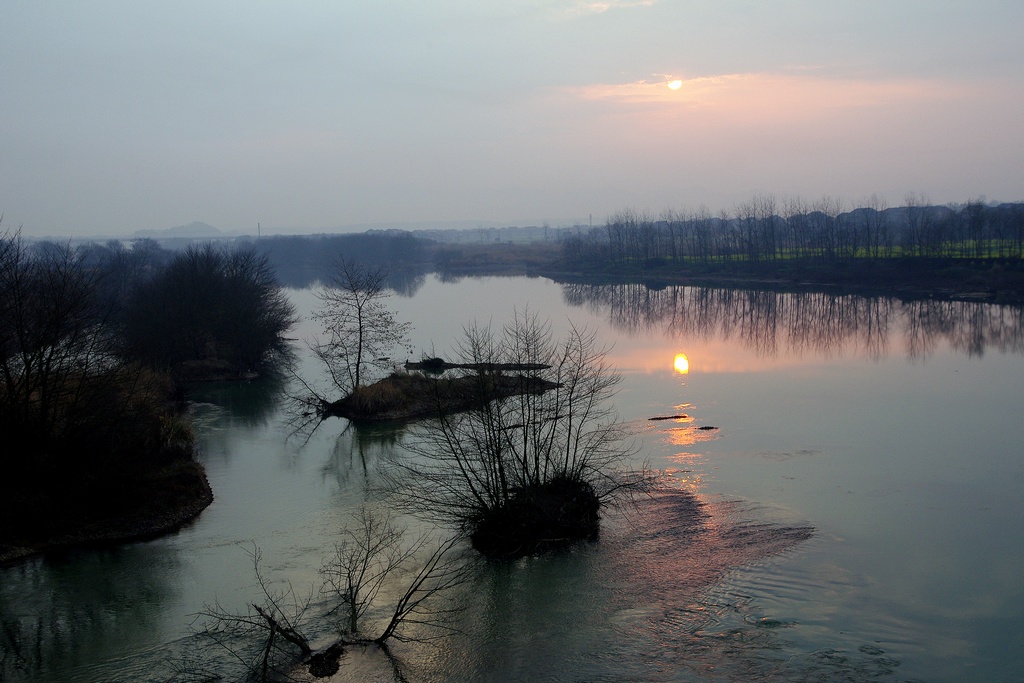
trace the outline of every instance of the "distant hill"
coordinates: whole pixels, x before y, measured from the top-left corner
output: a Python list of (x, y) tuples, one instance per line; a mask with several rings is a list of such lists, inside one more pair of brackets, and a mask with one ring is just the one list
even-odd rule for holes
[(176, 238), (196, 239), (225, 237), (224, 233), (216, 228), (200, 221), (195, 221), (189, 224), (170, 228), (162, 230), (141, 230), (134, 233), (135, 238), (167, 239)]

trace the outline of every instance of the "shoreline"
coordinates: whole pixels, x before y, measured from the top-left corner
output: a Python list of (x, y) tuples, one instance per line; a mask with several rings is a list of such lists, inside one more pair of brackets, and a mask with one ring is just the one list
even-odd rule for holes
[[(767, 272), (737, 268), (680, 271), (659, 267), (644, 269), (613, 269), (588, 271), (562, 267), (557, 264), (525, 270), (520, 268), (483, 267), (448, 270), (448, 274), (469, 277), (492, 276), (510, 276), (542, 277), (560, 284), (599, 285), (639, 284), (654, 290), (674, 286), (751, 289), (785, 292), (824, 292), (870, 296), (892, 297), (907, 300), (933, 299), (980, 302), (1004, 305), (1019, 305), (1024, 303), (1024, 262), (1008, 272), (966, 268), (947, 274), (938, 269), (904, 273), (894, 263), (881, 266), (866, 264), (849, 264), (845, 270), (838, 269), (828, 278), (816, 269)], [(856, 268), (860, 273), (847, 272)]]
[[(196, 519), (215, 499), (203, 466), (197, 462), (190, 461), (166, 469), (143, 488), (147, 495), (143, 504), (115, 516), (86, 519), (79, 528), (29, 543), (0, 543), (0, 567), (8, 567), (34, 557), (78, 549), (104, 547), (150, 540), (178, 531)], [(160, 484), (189, 484), (188, 492), (173, 491)]]
[(708, 262), (653, 260), (646, 262), (615, 263), (604, 261), (569, 263), (550, 250), (533, 250), (534, 259), (511, 258), (493, 244), (472, 249), (465, 248), (462, 259), (448, 261), (443, 267), (435, 263), (432, 272), (453, 277), (542, 277), (564, 284), (642, 284), (654, 289), (677, 286), (749, 288), (799, 292), (814, 291), (838, 292), (871, 296), (889, 296), (904, 299), (942, 299), (976, 301), (1011, 305), (1024, 303), (1024, 260), (1010, 257), (979, 259), (931, 256), (837, 258), (833, 260), (797, 259), (779, 259), (750, 262), (740, 260)]
[(785, 293), (814, 292), (856, 295), (868, 297), (889, 297), (905, 300), (917, 300), (934, 299), (1013, 305), (1024, 303), (1024, 292), (1001, 290), (994, 291), (981, 287), (957, 286), (954, 282), (945, 285), (925, 286), (906, 284), (883, 284), (797, 280), (749, 275), (682, 275), (667, 277), (660, 274), (647, 276), (607, 273), (595, 274), (567, 271), (543, 271), (535, 274), (560, 284), (581, 285), (623, 285), (632, 284), (643, 285), (655, 290), (676, 286), (721, 289), (750, 289)]

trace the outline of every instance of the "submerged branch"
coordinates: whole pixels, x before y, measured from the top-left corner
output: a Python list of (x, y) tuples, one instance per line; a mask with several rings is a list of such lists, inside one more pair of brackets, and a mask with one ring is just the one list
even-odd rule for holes
[[(312, 651), (307, 639), (291, 627), (281, 625), (276, 619), (258, 605), (253, 602), (252, 606), (261, 617), (266, 621), (271, 632), (270, 640), (271, 644), (274, 632), (279, 634), (286, 640), (297, 646), (304, 655), (310, 655)], [(268, 643), (268, 650), (270, 646)]]

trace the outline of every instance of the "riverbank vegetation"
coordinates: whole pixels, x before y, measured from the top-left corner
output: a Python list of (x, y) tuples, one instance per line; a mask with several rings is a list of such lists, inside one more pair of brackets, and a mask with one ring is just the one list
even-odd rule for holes
[(907, 195), (902, 206), (890, 207), (876, 196), (853, 208), (837, 198), (827, 196), (815, 201), (759, 195), (730, 209), (712, 213), (708, 208), (651, 212), (628, 208), (611, 214), (603, 224), (534, 230), (532, 241), (511, 241), (516, 232), (499, 230), (479, 231), (479, 240), (454, 243), (428, 242), (425, 250), (441, 278), (509, 274), (543, 275), (557, 281), (618, 283), (742, 285), (811, 289), (825, 287), (909, 297), (978, 298), (1010, 303), (1024, 301), (1024, 202), (990, 204), (978, 199), (944, 206), (930, 205), (919, 195)]
[[(265, 263), (251, 253), (196, 249), (166, 260), (151, 243), (139, 243), (137, 252), (120, 244), (72, 246), (47, 243), (28, 245), (18, 233), (0, 235), (0, 401), (0, 425), (8, 441), (0, 487), (0, 562), (56, 547), (145, 538), (177, 528), (198, 514), (213, 498), (202, 467), (194, 459), (193, 435), (180, 401), (183, 358), (162, 352), (163, 344), (185, 338), (197, 342), (190, 349), (230, 349), (229, 360), (248, 370), (284, 348), (283, 332), (292, 321), (291, 307), (274, 285)], [(229, 318), (221, 336), (190, 337), (190, 321), (203, 321), (221, 315)], [(220, 263), (219, 279), (201, 281), (199, 264)], [(177, 313), (175, 329), (152, 330)], [(266, 325), (269, 318), (273, 325), (260, 337), (251, 325)], [(204, 289), (207, 298), (185, 296)], [(177, 286), (160, 290), (159, 283), (168, 281)]]
[(866, 206), (848, 210), (841, 200), (826, 196), (812, 203), (797, 199), (778, 200), (773, 195), (760, 195), (736, 206), (734, 211), (712, 215), (705, 207), (694, 211), (666, 210), (658, 216), (627, 208), (609, 216), (604, 227), (566, 243), (566, 257), (573, 261), (594, 258), (615, 262), (661, 260), (705, 262), (738, 260), (751, 262), (809, 258), (821, 260), (912, 257), (987, 259), (996, 258), (1021, 258), (1024, 254), (1024, 203), (990, 206), (976, 199), (962, 205), (932, 206), (916, 195), (908, 195), (904, 206), (891, 209), (875, 198)]
[(208, 244), (189, 247), (174, 255), (167, 266), (136, 285), (125, 299), (122, 329), (126, 354), (148, 366), (168, 371), (179, 381), (240, 379), (259, 375), (278, 364), (289, 352), (289, 343), (284, 334), (296, 321), (294, 309), (277, 282), (266, 256), (249, 249), (226, 250)]
[(387, 287), (402, 293), (410, 293), (420, 284), (423, 277), (432, 268), (432, 240), (399, 229), (359, 233), (267, 236), (255, 241), (243, 239), (239, 245), (245, 248), (258, 248), (259, 252), (266, 255), (279, 280), (288, 287), (307, 288), (328, 280), (336, 274), (338, 255), (369, 270), (384, 270), (387, 274)]
[(653, 284), (703, 284), (769, 286), (838, 287), (910, 297), (986, 296), (993, 301), (1024, 301), (1024, 202), (992, 203), (979, 199), (949, 205), (931, 205), (921, 195), (909, 194), (895, 207), (874, 196), (854, 205), (829, 195), (813, 200), (764, 194), (715, 213), (706, 207), (652, 211), (628, 208), (610, 214), (601, 224), (460, 230), (377, 230), (354, 234), (323, 234), (239, 239), (242, 248), (258, 247), (283, 283), (300, 288), (330, 280), (338, 253), (371, 269), (382, 268), (388, 272), (386, 286), (404, 297), (413, 294), (431, 271), (443, 279), (488, 275), (541, 275), (561, 281), (647, 282)]

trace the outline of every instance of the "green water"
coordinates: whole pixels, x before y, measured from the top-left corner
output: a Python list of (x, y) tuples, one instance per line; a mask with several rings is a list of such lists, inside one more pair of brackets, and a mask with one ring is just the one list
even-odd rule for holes
[[(550, 319), (557, 333), (571, 322), (595, 328), (624, 379), (614, 403), (642, 445), (639, 456), (672, 474), (677, 489), (622, 514), (607, 513), (600, 542), (556, 556), (480, 568), (459, 592), (458, 632), (431, 645), (397, 644), (394, 651), (409, 681), (1020, 680), (1024, 665), (1024, 495), (1024, 331), (1020, 310), (993, 306), (683, 289), (565, 287), (544, 279), (486, 278), (444, 283), (432, 277), (413, 295), (391, 301), (412, 327), (416, 347), (443, 353), (470, 319), (499, 324), (524, 305)], [(242, 606), (257, 594), (249, 551), (261, 548), (264, 574), (303, 588), (320, 582), (317, 572), (351, 510), (372, 497), (372, 485), (401, 438), (363, 439), (339, 421), (324, 426), (307, 442), (289, 437), (276, 395), (254, 386), (211, 392), (192, 408), (201, 451), (217, 500), (193, 525), (170, 537), (104, 551), (72, 552), (0, 570), (1, 680), (84, 681), (168, 680), (189, 650), (191, 616), (215, 600), (227, 607)], [(351, 650), (336, 680), (394, 680), (393, 668), (378, 651)], [(292, 292), (301, 309), (313, 305), (310, 292)], [(690, 362), (686, 375), (674, 368), (679, 353)], [(654, 416), (685, 415), (677, 420), (649, 421)]]

